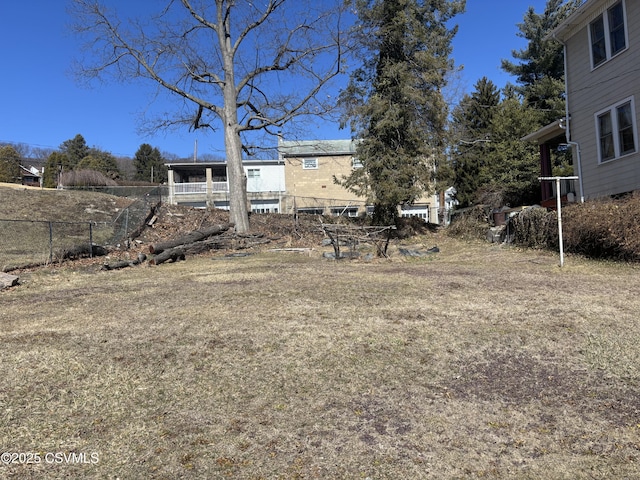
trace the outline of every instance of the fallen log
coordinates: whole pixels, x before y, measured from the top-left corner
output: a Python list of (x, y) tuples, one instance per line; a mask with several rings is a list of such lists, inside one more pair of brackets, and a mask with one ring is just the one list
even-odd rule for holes
[(182, 260), (185, 260), (185, 250), (181, 247), (177, 247), (166, 250), (164, 250), (149, 261), (149, 264), (154, 265), (159, 265), (168, 261), (174, 262)]
[(184, 250), (185, 254), (199, 254), (211, 250), (217, 249), (228, 248), (230, 244), (231, 239), (227, 237), (217, 237), (213, 239), (209, 239), (180, 246)]
[(165, 242), (161, 242), (150, 246), (149, 249), (150, 253), (155, 254), (159, 254), (166, 250), (168, 250), (183, 245), (194, 243), (215, 235), (220, 235), (235, 225), (232, 223), (225, 223), (198, 230), (195, 230), (182, 236)]
[(132, 261), (133, 260), (124, 260), (109, 264), (104, 264), (101, 268), (101, 270), (112, 270), (124, 268), (131, 267), (138, 265), (142, 263), (146, 260), (146, 255), (140, 253), (137, 259)]
[(62, 251), (59, 255), (60, 259), (77, 259), (85, 257), (94, 256), (104, 256), (108, 254), (107, 249), (99, 245), (92, 245), (83, 244), (70, 247)]
[(272, 240), (264, 239), (262, 235), (253, 236), (256, 240), (250, 242), (248, 236), (244, 236), (242, 245), (231, 245), (238, 240), (236, 235), (231, 236), (221, 236), (187, 244), (180, 245), (163, 251), (148, 262), (153, 265), (158, 265), (167, 261), (171, 261), (184, 260), (187, 254), (192, 255), (200, 254), (213, 249), (232, 249), (236, 250), (249, 248), (258, 245), (268, 243)]

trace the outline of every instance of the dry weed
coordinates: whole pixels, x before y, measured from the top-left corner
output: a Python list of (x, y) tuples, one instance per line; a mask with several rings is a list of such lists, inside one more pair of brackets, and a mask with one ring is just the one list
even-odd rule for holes
[(3, 349), (0, 353), (0, 442), (3, 451), (98, 453), (99, 461), (93, 464), (2, 465), (2, 476), (13, 478), (204, 478), (280, 479), (299, 478), (518, 478), (636, 478), (640, 473), (640, 382), (637, 313), (640, 309), (640, 281), (635, 268), (570, 258), (562, 271), (553, 255), (429, 235), (422, 239), (424, 246), (439, 245), (439, 255), (406, 259), (394, 253), (390, 260), (340, 262), (291, 253), (253, 255), (241, 258), (201, 257), (174, 264), (116, 271), (44, 269), (24, 276), (22, 286), (0, 293)]

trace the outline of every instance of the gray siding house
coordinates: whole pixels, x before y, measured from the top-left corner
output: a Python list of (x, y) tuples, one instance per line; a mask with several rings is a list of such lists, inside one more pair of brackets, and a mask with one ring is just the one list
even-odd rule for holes
[(640, 105), (640, 0), (588, 0), (552, 32), (551, 36), (564, 44), (567, 117), (559, 124), (566, 132), (567, 142), (574, 147), (574, 171), (580, 178), (580, 193), (585, 199), (622, 194), (640, 189), (640, 154), (638, 132), (638, 109)]

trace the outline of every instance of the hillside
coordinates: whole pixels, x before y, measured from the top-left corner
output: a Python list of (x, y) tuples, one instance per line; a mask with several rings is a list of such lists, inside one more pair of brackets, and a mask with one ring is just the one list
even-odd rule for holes
[[(107, 248), (109, 261), (128, 260), (150, 252), (150, 245), (176, 239), (192, 231), (228, 222), (228, 211), (216, 209), (202, 209), (186, 206), (174, 206), (163, 204), (157, 209), (150, 225), (144, 225), (153, 203), (138, 202), (134, 205), (131, 199), (93, 192), (0, 187), (0, 266), (4, 271), (12, 271), (42, 263), (48, 263), (51, 258), (68, 258), (67, 253), (88, 243), (89, 229), (59, 223), (52, 232), (46, 227), (28, 222), (3, 222), (2, 220), (42, 220), (58, 222), (93, 222), (93, 244)], [(298, 218), (285, 214), (253, 214), (250, 219), (251, 230), (248, 235), (226, 235), (226, 244), (213, 249), (210, 254), (241, 250), (259, 251), (265, 249), (281, 249), (314, 250), (319, 256), (324, 252), (334, 252), (333, 247), (327, 243), (320, 223), (342, 222), (346, 220), (314, 215), (302, 215)], [(434, 239), (429, 235), (421, 239), (430, 229), (410, 221), (393, 236), (415, 243), (427, 240), (430, 244)], [(103, 265), (105, 257), (84, 258), (84, 254), (74, 254), (75, 265)], [(375, 251), (374, 243), (363, 241), (364, 254)], [(131, 204), (126, 216), (120, 213)]]
[(3, 183), (0, 186), (0, 219), (7, 219), (59, 221), (84, 221), (107, 222), (112, 221), (121, 210), (132, 203), (131, 199), (93, 192), (47, 189), (43, 189)]

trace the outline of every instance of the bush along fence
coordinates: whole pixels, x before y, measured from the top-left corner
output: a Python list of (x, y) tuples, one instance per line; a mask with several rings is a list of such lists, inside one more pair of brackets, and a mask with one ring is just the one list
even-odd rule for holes
[[(620, 198), (605, 198), (589, 200), (583, 203), (573, 203), (562, 207), (563, 245), (565, 252), (580, 255), (591, 258), (630, 262), (640, 262), (640, 191)], [(502, 236), (486, 233), (490, 230), (489, 216), (490, 208), (477, 206), (455, 212), (453, 221), (447, 230), (450, 235), (462, 238), (486, 239), (509, 243), (528, 248), (542, 248), (557, 251), (559, 247), (558, 217), (555, 210), (550, 211), (539, 206), (527, 207), (510, 217), (503, 227)]]
[(146, 189), (147, 193), (139, 196), (113, 220), (109, 222), (96, 222), (90, 221), (76, 222), (0, 219), (0, 269), (5, 272), (57, 262), (72, 258), (106, 255), (108, 248), (128, 247), (130, 241), (138, 236), (161, 202), (160, 189), (152, 190)]

